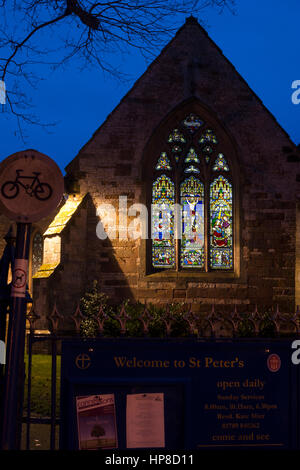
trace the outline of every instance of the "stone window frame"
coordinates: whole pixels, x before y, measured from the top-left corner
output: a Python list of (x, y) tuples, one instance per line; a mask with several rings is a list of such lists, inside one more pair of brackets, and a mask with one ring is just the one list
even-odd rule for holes
[(168, 134), (169, 130), (175, 128), (188, 114), (193, 113), (197, 115), (215, 131), (218, 141), (222, 143), (222, 152), (225, 156), (230, 166), (233, 189), (233, 270), (209, 270), (206, 259), (206, 270), (202, 271), (197, 268), (181, 268), (177, 266), (175, 269), (168, 268), (156, 269), (152, 266), (152, 241), (150, 237), (141, 243), (141, 253), (140, 274), (147, 279), (153, 278), (167, 280), (165, 279), (184, 278), (202, 280), (217, 280), (234, 279), (239, 278), (241, 274), (240, 259), (240, 249), (241, 245), (240, 234), (240, 218), (241, 214), (240, 207), (240, 167), (238, 163), (238, 147), (234, 139), (226, 127), (216, 115), (205, 105), (196, 98), (192, 98), (180, 104), (167, 114), (155, 128), (144, 149), (142, 160), (142, 202), (149, 208), (148, 213), (149, 218), (148, 223), (148, 229), (151, 234), (151, 212), (153, 171), (159, 155), (157, 149), (161, 149), (161, 142), (165, 139)]

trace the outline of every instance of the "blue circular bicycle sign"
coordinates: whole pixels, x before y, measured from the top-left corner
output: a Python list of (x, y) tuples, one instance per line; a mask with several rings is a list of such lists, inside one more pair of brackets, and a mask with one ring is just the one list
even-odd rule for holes
[(0, 165), (0, 208), (7, 217), (18, 222), (34, 222), (46, 216), (56, 208), (62, 197), (64, 188), (63, 176), (58, 166), (51, 158), (35, 150), (29, 150), (18, 152), (5, 159)]

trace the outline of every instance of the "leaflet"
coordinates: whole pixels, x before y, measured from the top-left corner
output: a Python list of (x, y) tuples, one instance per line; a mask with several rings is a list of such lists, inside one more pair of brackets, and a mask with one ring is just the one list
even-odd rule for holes
[(164, 401), (164, 393), (146, 393), (144, 394), (137, 394), (127, 395), (126, 418), (126, 436), (127, 448), (146, 448), (165, 447)]
[(117, 442), (116, 419), (114, 394), (108, 394), (104, 395), (96, 395), (76, 397), (79, 450), (91, 450), (117, 448)]

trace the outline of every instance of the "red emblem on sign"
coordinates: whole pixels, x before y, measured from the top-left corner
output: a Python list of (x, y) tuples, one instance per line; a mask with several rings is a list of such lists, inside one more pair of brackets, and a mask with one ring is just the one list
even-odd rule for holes
[(280, 357), (276, 354), (271, 354), (268, 356), (267, 363), (268, 369), (272, 372), (276, 372), (280, 369), (281, 365), (281, 361)]
[(25, 286), (26, 282), (26, 272), (22, 269), (19, 268), (14, 271), (13, 282), (13, 287), (17, 288), (21, 288)]

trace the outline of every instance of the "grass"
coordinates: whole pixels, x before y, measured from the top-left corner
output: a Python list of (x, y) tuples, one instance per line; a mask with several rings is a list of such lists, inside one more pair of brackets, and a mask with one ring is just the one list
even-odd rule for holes
[[(51, 415), (51, 355), (43, 354), (33, 354), (32, 359), (31, 395), (31, 414), (45, 417)], [(56, 390), (57, 396), (56, 411), (57, 417), (59, 414), (59, 405), (60, 383), (60, 356), (57, 356), (57, 371)], [(24, 411), (27, 411), (27, 395), (28, 373), (28, 357), (26, 354), (25, 358), (26, 370), (26, 374), (24, 396)]]

